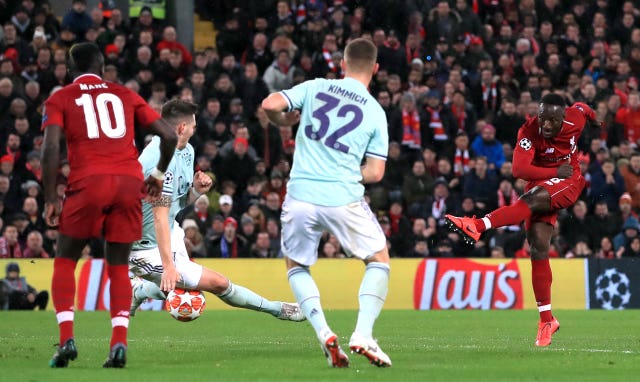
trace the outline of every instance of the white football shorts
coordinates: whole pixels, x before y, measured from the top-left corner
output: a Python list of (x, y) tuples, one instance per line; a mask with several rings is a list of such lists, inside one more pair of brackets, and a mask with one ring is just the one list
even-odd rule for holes
[[(187, 250), (184, 241), (184, 231), (177, 222), (174, 222), (171, 234), (171, 250), (173, 254), (173, 258), (176, 269), (181, 274), (181, 281), (177, 283), (177, 287), (188, 289), (197, 289), (203, 270), (202, 265), (192, 262), (189, 258)], [(163, 269), (159, 248), (158, 247), (151, 249), (137, 250), (133, 250), (129, 258), (129, 268), (132, 273), (156, 284), (160, 286)]]
[(283, 204), (281, 217), (282, 229), (282, 251), (283, 255), (305, 266), (312, 266), (317, 261), (319, 242), (323, 232), (327, 231), (335, 235), (342, 246), (347, 256), (354, 257), (364, 260), (383, 249), (386, 245), (386, 238), (377, 220), (364, 199), (347, 205), (335, 207), (320, 206), (294, 199), (287, 195)]

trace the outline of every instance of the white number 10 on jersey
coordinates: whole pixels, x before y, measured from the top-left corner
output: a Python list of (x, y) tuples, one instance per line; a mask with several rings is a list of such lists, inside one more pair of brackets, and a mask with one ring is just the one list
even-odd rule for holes
[[(83, 107), (87, 129), (89, 139), (95, 139), (100, 138), (99, 129), (108, 137), (113, 139), (122, 138), (126, 132), (126, 126), (124, 110), (122, 100), (114, 94), (110, 93), (102, 93), (97, 96), (95, 100), (95, 108), (93, 98), (90, 94), (85, 93), (80, 97), (75, 100), (76, 104)], [(112, 104), (111, 105), (115, 119), (115, 129), (109, 113), (108, 104)], [(99, 119), (99, 125), (96, 116), (96, 109)]]

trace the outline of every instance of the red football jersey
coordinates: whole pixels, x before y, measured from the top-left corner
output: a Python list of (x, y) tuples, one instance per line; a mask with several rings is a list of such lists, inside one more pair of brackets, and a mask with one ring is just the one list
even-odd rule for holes
[(570, 163), (574, 169), (574, 176), (580, 175), (580, 170), (577, 155), (577, 143), (587, 121), (595, 119), (595, 114), (590, 107), (582, 103), (577, 103), (566, 109), (561, 129), (557, 136), (548, 140), (543, 137), (539, 124), (538, 117), (529, 118), (519, 130), (517, 142), (513, 155), (513, 175), (528, 181), (533, 181), (553, 178), (557, 176), (557, 167), (564, 163)]
[(63, 129), (67, 143), (68, 158), (70, 166), (69, 183), (89, 175), (96, 174), (129, 175), (142, 179), (143, 175), (134, 139), (134, 127), (136, 123), (146, 127), (158, 119), (160, 115), (145, 102), (138, 94), (123, 86), (105, 81), (95, 74), (85, 74), (78, 77), (70, 84), (51, 95), (45, 102), (42, 123), (42, 131), (51, 125), (58, 125)]

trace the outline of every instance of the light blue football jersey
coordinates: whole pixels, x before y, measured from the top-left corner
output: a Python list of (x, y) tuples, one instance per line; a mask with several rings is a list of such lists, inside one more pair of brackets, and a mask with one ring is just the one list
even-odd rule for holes
[(388, 149), (388, 136), (386, 115), (377, 101), (362, 83), (352, 78), (346, 78), (337, 80), (320, 79), (310, 80), (282, 92), (289, 105), (289, 110), (302, 109), (301, 118), (295, 141), (296, 144), (290, 179), (287, 185), (287, 193), (295, 199), (323, 206), (339, 206), (363, 199), (364, 187), (360, 182), (362, 177), (360, 167), (364, 155), (386, 160)]
[[(176, 149), (173, 157), (166, 171), (162, 194), (170, 196), (172, 201), (169, 213), (169, 220), (170, 228), (173, 228), (173, 224), (176, 214), (187, 205), (189, 196), (190, 189), (193, 183), (194, 167), (194, 148), (188, 143), (186, 147), (180, 150)], [(142, 212), (143, 210), (143, 230), (141, 240), (133, 244), (133, 249), (149, 249), (157, 247), (157, 242), (155, 232), (153, 214), (151, 204), (143, 201)], [(160, 157), (160, 138), (155, 136), (145, 148), (138, 159), (142, 166), (145, 178), (150, 174), (157, 164)]]

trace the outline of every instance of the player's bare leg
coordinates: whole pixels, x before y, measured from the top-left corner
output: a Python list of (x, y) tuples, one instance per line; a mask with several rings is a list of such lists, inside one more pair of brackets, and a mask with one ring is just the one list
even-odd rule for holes
[(322, 349), (327, 359), (328, 364), (333, 367), (342, 368), (349, 366), (349, 358), (339, 345), (337, 335), (332, 331), (327, 322), (320, 301), (320, 294), (316, 284), (309, 272), (308, 267), (298, 263), (287, 257), (285, 259), (288, 272), (288, 278), (291, 288), (302, 311), (313, 327)]
[(547, 346), (551, 344), (551, 338), (554, 333), (559, 330), (560, 325), (551, 312), (551, 295), (552, 273), (549, 261), (549, 250), (551, 238), (554, 230), (553, 226), (545, 222), (533, 222), (527, 233), (527, 238), (530, 244), (532, 272), (532, 279), (533, 289), (537, 304), (540, 316), (540, 320), (538, 326), (538, 331), (535, 343), (536, 346)]
[(103, 365), (106, 368), (122, 368), (126, 365), (127, 335), (129, 320), (129, 310), (131, 303), (132, 295), (132, 291), (128, 273), (128, 259), (131, 251), (132, 243), (122, 243), (106, 242), (106, 250), (107, 270), (110, 280), (110, 311), (112, 327), (112, 332), (109, 355)]
[(350, 339), (349, 343), (350, 351), (363, 355), (374, 365), (380, 367), (390, 367), (392, 364), (388, 355), (381, 350), (373, 336), (373, 327), (375, 322), (381, 311), (387, 295), (388, 290), (389, 272), (389, 255), (386, 246), (384, 249), (365, 260), (366, 268), (359, 292), (359, 312), (356, 327)]
[(74, 320), (75, 280), (75, 270), (77, 262), (81, 255), (82, 250), (86, 244), (87, 240), (74, 239), (59, 232), (57, 244), (57, 250), (54, 262), (54, 268), (52, 280), (52, 298), (55, 310), (59, 328), (59, 343), (53, 356), (49, 363), (51, 367), (56, 368), (67, 367), (70, 360), (75, 360), (77, 357), (77, 351), (73, 331)]
[(465, 217), (458, 217), (450, 215), (445, 216), (447, 227), (451, 230), (461, 235), (464, 241), (470, 244), (474, 244), (486, 230), (520, 223), (528, 218), (533, 214), (548, 213), (551, 209), (551, 199), (547, 190), (542, 187), (538, 186), (533, 188), (528, 192), (523, 195), (512, 205), (499, 208), (488, 214), (481, 219)]

